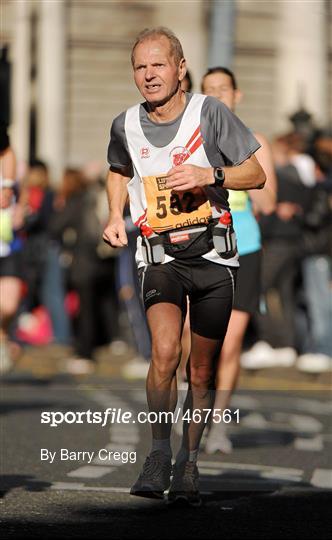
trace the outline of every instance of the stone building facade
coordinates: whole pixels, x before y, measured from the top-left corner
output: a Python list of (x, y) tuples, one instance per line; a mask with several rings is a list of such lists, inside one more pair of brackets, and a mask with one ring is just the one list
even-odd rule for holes
[[(31, 144), (31, 110), (34, 110), (36, 154), (51, 165), (54, 178), (58, 178), (64, 165), (80, 165), (93, 160), (104, 161), (110, 125), (115, 115), (140, 99), (133, 83), (130, 62), (131, 45), (136, 34), (143, 28), (158, 25), (170, 26), (180, 39), (198, 92), (200, 78), (208, 66), (211, 23), (215, 0), (186, 0), (174, 1), (162, 0), (106, 1), (92, 0), (20, 1), (2, 0), (2, 42), (9, 44), (12, 67), (12, 140), (19, 158), (26, 161)], [(332, 113), (332, 11), (330, 2), (323, 0), (309, 0), (305, 2), (270, 0), (232, 0), (235, 17), (232, 65), (245, 96), (237, 112), (247, 125), (271, 137), (289, 127), (287, 116), (298, 108), (300, 101), (313, 115), (317, 124), (326, 125)]]

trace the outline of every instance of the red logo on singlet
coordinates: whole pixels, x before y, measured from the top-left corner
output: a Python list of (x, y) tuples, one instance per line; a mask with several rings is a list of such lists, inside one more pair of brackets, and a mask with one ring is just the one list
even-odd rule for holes
[(150, 149), (147, 147), (142, 147), (140, 150), (140, 156), (142, 159), (145, 158), (149, 158), (150, 156)]
[(171, 162), (174, 167), (181, 165), (187, 160), (190, 155), (190, 151), (185, 147), (178, 146), (173, 148), (170, 153)]

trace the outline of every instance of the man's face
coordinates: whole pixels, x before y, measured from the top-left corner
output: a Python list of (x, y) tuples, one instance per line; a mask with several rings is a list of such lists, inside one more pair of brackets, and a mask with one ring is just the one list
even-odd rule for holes
[(236, 103), (237, 103), (239, 94), (238, 91), (233, 88), (231, 77), (229, 75), (222, 73), (213, 73), (206, 76), (203, 81), (203, 92), (205, 95), (212, 96), (223, 102), (226, 106), (232, 110), (234, 110)]
[(185, 75), (184, 60), (177, 67), (173, 56), (171, 55), (170, 44), (168, 40), (165, 36), (161, 36), (147, 39), (136, 46), (134, 53), (134, 79), (138, 89), (147, 102), (154, 104), (167, 102), (167, 98), (172, 96), (176, 91), (180, 80)]

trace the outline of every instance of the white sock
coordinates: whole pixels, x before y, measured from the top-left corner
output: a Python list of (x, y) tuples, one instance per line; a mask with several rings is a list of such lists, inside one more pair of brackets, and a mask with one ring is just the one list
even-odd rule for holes
[(189, 451), (189, 457), (188, 461), (196, 463), (198, 458), (198, 454), (199, 450), (197, 449), (195, 450)]
[(156, 451), (156, 450), (161, 451), (167, 456), (171, 458), (172, 456), (172, 452), (170, 444), (170, 438), (164, 439), (156, 439), (152, 438), (152, 447), (151, 452)]

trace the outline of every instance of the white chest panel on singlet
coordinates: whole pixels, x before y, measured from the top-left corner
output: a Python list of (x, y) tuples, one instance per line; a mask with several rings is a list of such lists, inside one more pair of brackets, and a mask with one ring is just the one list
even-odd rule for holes
[[(178, 130), (174, 138), (166, 146), (156, 147), (147, 139), (143, 131), (140, 120), (140, 108), (139, 104), (127, 110), (125, 120), (125, 132), (129, 151), (133, 165), (134, 175), (127, 187), (129, 192), (131, 216), (136, 226), (148, 225), (158, 233), (183, 227), (206, 224), (211, 216), (217, 217), (220, 211), (208, 200), (204, 189), (199, 188), (185, 192), (174, 192), (166, 187), (166, 174), (173, 167), (184, 163), (204, 167), (211, 167), (205, 151), (200, 126), (202, 105), (207, 96), (194, 94), (184, 113)], [(221, 264), (227, 264), (213, 249), (203, 257)], [(140, 241), (138, 242), (137, 263), (141, 266)], [(229, 266), (238, 266), (237, 258), (226, 261)], [(172, 260), (168, 255), (165, 262)]]

